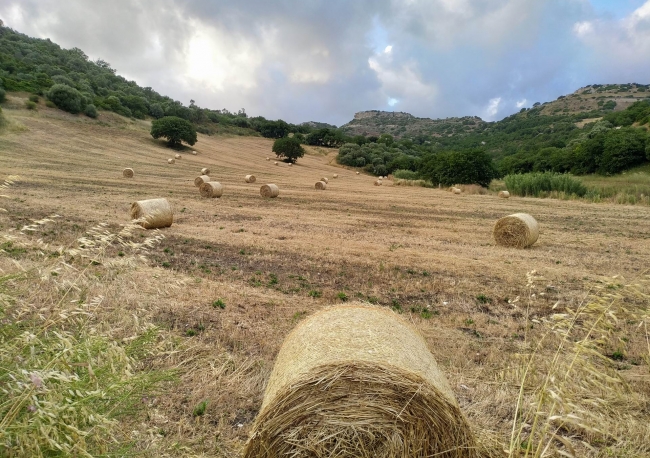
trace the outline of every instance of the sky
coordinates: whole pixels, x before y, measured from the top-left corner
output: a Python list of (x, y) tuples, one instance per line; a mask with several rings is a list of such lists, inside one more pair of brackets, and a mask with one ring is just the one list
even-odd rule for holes
[(33, 37), (48, 38), (65, 48), (80, 47), (92, 59), (103, 58), (123, 76), (188, 105), (192, 98), (199, 106), (236, 112), (243, 107), (249, 115), (294, 122), (318, 121), (341, 125), (352, 119), (355, 112), (369, 110), (405, 111), (420, 117), (478, 116), (489, 121), (500, 119), (534, 103), (550, 101), (590, 84), (650, 82), (650, 0), (201, 0), (114, 0), (107, 2), (84, 0), (0, 0), (0, 17), (7, 26)]

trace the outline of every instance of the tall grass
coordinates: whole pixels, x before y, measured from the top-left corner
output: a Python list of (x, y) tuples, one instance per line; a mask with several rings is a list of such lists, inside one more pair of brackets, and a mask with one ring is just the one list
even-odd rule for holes
[(561, 174), (550, 172), (533, 172), (535, 173), (515, 174), (507, 175), (504, 179), (505, 184), (509, 192), (514, 195), (536, 197), (545, 197), (553, 192), (582, 197), (587, 193), (588, 189), (579, 179), (567, 174)]
[(410, 170), (406, 170), (400, 169), (399, 170), (395, 170), (393, 173), (393, 177), (395, 178), (407, 180), (417, 180), (421, 179), (420, 174), (416, 172)]
[[(650, 450), (650, 431), (647, 427), (647, 418), (643, 412), (643, 400), (630, 387), (621, 374), (626, 367), (650, 362), (650, 296), (646, 293), (650, 278), (646, 275), (627, 285), (617, 278), (596, 286), (583, 302), (576, 306), (554, 311), (546, 317), (528, 321), (526, 329), (537, 329), (527, 333), (521, 358), (515, 378), (520, 388), (513, 422), (508, 457), (535, 458), (546, 456), (583, 457), (593, 450), (592, 445), (607, 444), (608, 456), (645, 456)], [(535, 297), (536, 284), (543, 279), (532, 272), (528, 275), (531, 297)]]
[[(153, 355), (158, 341), (158, 331), (154, 326), (145, 324), (136, 327), (136, 331), (117, 340), (106, 332), (98, 318), (105, 299), (101, 296), (86, 298), (98, 276), (125, 270), (139, 262), (139, 257), (163, 237), (157, 233), (141, 242), (133, 242), (132, 235), (137, 226), (128, 226), (118, 233), (110, 233), (103, 224), (96, 227), (71, 246), (54, 248), (44, 243), (39, 237), (39, 232), (55, 221), (54, 215), (27, 225), (20, 231), (0, 233), (0, 259), (3, 271), (0, 280), (0, 414), (0, 456), (12, 457), (25, 456), (110, 456), (129, 447), (129, 438), (118, 434), (120, 416), (130, 414), (137, 410), (142, 398), (154, 394), (161, 381), (170, 379), (170, 374), (154, 371), (139, 371), (139, 360)], [(116, 260), (107, 255), (109, 248), (119, 246), (122, 254)]]

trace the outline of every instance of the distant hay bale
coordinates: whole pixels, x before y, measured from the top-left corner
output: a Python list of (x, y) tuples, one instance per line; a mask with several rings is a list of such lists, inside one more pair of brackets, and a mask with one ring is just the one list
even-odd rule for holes
[(503, 198), (508, 198), (510, 197), (510, 193), (507, 191), (501, 191), (498, 193), (498, 197)]
[(324, 177), (319, 180), (322, 181), (326, 183), (326, 185), (329, 181), (328, 178)]
[(461, 189), (457, 188), (454, 188), (453, 191), (454, 194), (461, 194)]
[(360, 175), (360, 171), (359, 173), (357, 170), (356, 175)]
[(315, 183), (315, 189), (320, 190), (325, 190), (328, 184), (323, 181), (319, 181)]
[(164, 198), (153, 199), (138, 201), (132, 203), (130, 212), (131, 218), (138, 221), (137, 223), (146, 229), (152, 229), (170, 227), (173, 222), (173, 211), (169, 202)]
[(338, 178), (338, 174), (333, 174), (333, 178)]
[(192, 155), (197, 155), (197, 152), (193, 150), (192, 153)]
[(245, 178), (245, 182), (248, 183), (255, 183), (256, 179), (257, 178), (253, 175), (246, 175)]
[(382, 184), (382, 180), (379, 180), (379, 179), (375, 181), (374, 184), (376, 186), (381, 186)]
[(202, 175), (196, 178), (195, 177), (194, 183), (196, 187), (199, 187), (204, 183), (208, 182), (212, 179), (207, 175)]
[(448, 189), (448, 190), (453, 193), (456, 188), (453, 186)]
[(208, 168), (202, 168), (201, 170), (201, 174), (204, 175), (209, 175), (210, 173), (210, 169)]
[(170, 158), (167, 160), (168, 164), (173, 164), (175, 163), (175, 159), (171, 158)]
[(531, 215), (523, 213), (517, 213), (499, 219), (494, 226), (493, 233), (494, 238), (498, 245), (507, 247), (524, 248), (531, 246), (537, 241), (539, 234), (539, 226), (537, 222)]
[(132, 168), (125, 168), (123, 171), (123, 177), (127, 178), (131, 178), (134, 176), (134, 172)]
[(180, 159), (183, 157), (179, 154), (175, 154), (175, 159)]
[(266, 161), (270, 161), (270, 158), (268, 157), (266, 157)]
[(275, 160), (274, 165), (276, 165), (277, 167), (278, 163), (277, 160), (276, 162)]
[(220, 182), (213, 181), (209, 181), (202, 184), (199, 189), (200, 195), (207, 198), (220, 198), (223, 193), (223, 187)]
[(474, 458), (478, 456), (472, 434), (445, 376), (440, 370), (423, 337), (406, 321), (389, 309), (357, 304), (325, 308), (299, 323), (285, 340), (277, 357), (267, 385), (260, 411), (252, 427), (251, 435), (244, 449), (244, 458), (309, 457), (373, 458), (405, 457)]
[(292, 166), (292, 163), (288, 163), (288, 166)]
[(278, 196), (279, 194), (279, 188), (277, 185), (273, 184), (267, 184), (260, 187), (260, 194), (262, 197), (269, 198), (274, 198)]

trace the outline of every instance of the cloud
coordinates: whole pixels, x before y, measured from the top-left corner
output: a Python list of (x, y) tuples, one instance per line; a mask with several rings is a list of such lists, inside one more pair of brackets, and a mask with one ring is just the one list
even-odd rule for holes
[(530, 100), (543, 102), (591, 83), (643, 81), (650, 72), (650, 26), (650, 1), (620, 18), (594, 9), (587, 0), (361, 0), (354, 1), (246, 0), (227, 2), (220, 0), (114, 0), (110, 3), (81, 0), (4, 0), (0, 6), (0, 16), (7, 25), (31, 36), (49, 38), (67, 48), (80, 47), (92, 58), (104, 58), (122, 75), (186, 103), (192, 98), (201, 106), (234, 110), (244, 107), (249, 114), (294, 121), (319, 120), (339, 125), (351, 119), (355, 111), (374, 109), (397, 109), (428, 117), (482, 115), (496, 120), (521, 108)]

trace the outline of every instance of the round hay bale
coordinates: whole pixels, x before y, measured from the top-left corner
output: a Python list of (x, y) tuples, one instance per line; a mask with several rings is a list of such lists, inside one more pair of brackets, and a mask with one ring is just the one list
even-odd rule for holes
[(278, 163), (277, 161), (273, 163), (275, 164), (273, 165), (276, 165), (277, 167)]
[(197, 155), (197, 152), (193, 150), (192, 153), (192, 155)]
[(333, 174), (333, 178), (338, 178), (338, 174)]
[(173, 164), (175, 163), (175, 159), (171, 158), (170, 158), (167, 160), (168, 164)]
[(273, 184), (267, 184), (260, 187), (260, 194), (262, 197), (269, 198), (274, 198), (278, 196), (279, 194), (279, 188), (277, 185)]
[(127, 178), (131, 178), (134, 176), (134, 172), (132, 168), (125, 168), (123, 171), (123, 177)]
[(457, 188), (454, 188), (453, 191), (454, 194), (461, 194), (461, 189)]
[(328, 178), (324, 177), (320, 179), (320, 181), (325, 182), (327, 184), (329, 182)]
[(507, 191), (501, 191), (498, 193), (498, 197), (503, 198), (508, 198), (510, 197), (510, 193)]
[(496, 223), (493, 230), (493, 236), (498, 245), (507, 247), (524, 248), (531, 246), (537, 241), (539, 234), (539, 226), (537, 222), (531, 215), (523, 213), (517, 213), (499, 219)]
[(288, 165), (290, 168), (293, 164), (292, 163), (288, 163)]
[(357, 304), (327, 307), (301, 322), (288, 336), (282, 345), (266, 388), (261, 408), (244, 451), (244, 458), (265, 458), (291, 456), (330, 457), (401, 457), (475, 458), (477, 454), (471, 432), (445, 377), (420, 334), (397, 314), (387, 309)]
[(453, 193), (454, 191), (454, 189), (457, 189), (453, 186), (448, 189), (448, 190)]
[(131, 218), (138, 221), (136, 223), (147, 229), (152, 229), (170, 227), (173, 222), (173, 210), (169, 202), (164, 198), (153, 199), (138, 201), (132, 203), (130, 213)]
[(356, 175), (360, 175), (360, 172), (356, 172)]
[(270, 161), (270, 158), (268, 157), (267, 156), (266, 161)]
[(196, 178), (195, 177), (194, 183), (196, 187), (199, 187), (204, 183), (208, 182), (212, 179), (207, 175), (202, 175)]
[(319, 181), (315, 183), (315, 189), (320, 190), (325, 190), (328, 184), (323, 181)]
[(246, 175), (245, 178), (245, 182), (248, 183), (254, 183), (256, 181), (256, 177), (253, 175)]
[(382, 184), (382, 180), (376, 180), (374, 183), (375, 186), (381, 186)]
[(175, 159), (180, 159), (183, 157), (179, 154), (175, 154)]
[(223, 193), (223, 187), (220, 182), (213, 181), (209, 181), (202, 184), (199, 189), (200, 195), (207, 198), (220, 198)]
[(210, 169), (206, 168), (202, 168), (201, 170), (201, 174), (204, 175), (209, 175), (210, 173)]

